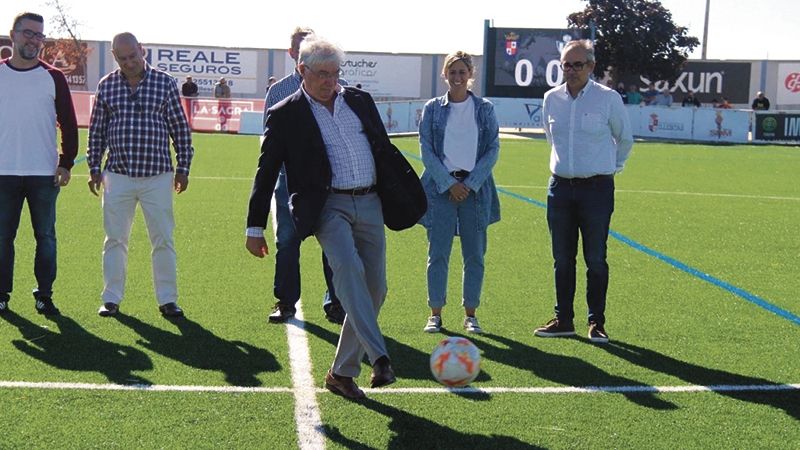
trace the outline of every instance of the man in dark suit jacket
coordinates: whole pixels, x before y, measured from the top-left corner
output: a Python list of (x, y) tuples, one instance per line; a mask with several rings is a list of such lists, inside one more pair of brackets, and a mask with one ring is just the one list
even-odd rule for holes
[(299, 237), (303, 239), (313, 234), (321, 245), (333, 269), (333, 283), (346, 314), (333, 364), (325, 379), (325, 386), (334, 393), (353, 399), (363, 398), (364, 394), (352, 380), (360, 374), (362, 357), (366, 353), (373, 366), (371, 387), (380, 387), (394, 382), (395, 378), (376, 317), (386, 296), (385, 232), (381, 203), (375, 189), (377, 175), (373, 152), (388, 139), (375, 103), (367, 93), (354, 88), (344, 88), (338, 84), (339, 68), (344, 55), (340, 49), (323, 39), (307, 39), (300, 46), (298, 69), (303, 79), (301, 89), (269, 110), (259, 164), (250, 198), (246, 247), (253, 256), (262, 257), (269, 251), (263, 235), (270, 206), (270, 200), (281, 166), (285, 165), (291, 214)]

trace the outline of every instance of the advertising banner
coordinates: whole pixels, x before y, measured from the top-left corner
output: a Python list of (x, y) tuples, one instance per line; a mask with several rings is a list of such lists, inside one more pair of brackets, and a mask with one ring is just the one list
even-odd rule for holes
[(262, 114), (264, 106), (264, 100), (228, 100), (200, 99), (184, 99), (184, 108), (187, 112), (190, 126), (194, 131), (219, 131), (235, 133), (239, 131), (242, 112), (256, 112)]
[(779, 141), (796, 142), (800, 141), (800, 113), (765, 113), (757, 112), (755, 115), (755, 128), (754, 139), (765, 141)]
[(257, 52), (253, 50), (242, 50), (230, 48), (210, 47), (188, 47), (149, 45), (144, 45), (147, 54), (146, 59), (150, 65), (167, 72), (178, 79), (179, 87), (186, 77), (191, 75), (198, 86), (199, 95), (208, 97), (213, 96), (214, 84), (222, 77), (226, 78), (233, 94), (239, 94), (247, 96), (258, 96), (263, 93), (257, 91), (257, 81), (259, 75), (257, 71)]
[(671, 83), (664, 81), (650, 80), (646, 77), (626, 77), (622, 80), (626, 86), (633, 84), (639, 87), (640, 92), (645, 92), (649, 84), (653, 81), (657, 90), (661, 91), (666, 88), (672, 93), (674, 103), (679, 104), (689, 91), (695, 92), (695, 96), (702, 104), (711, 104), (713, 100), (722, 101), (723, 97), (727, 98), (731, 104), (749, 104), (751, 63), (689, 61), (676, 80)]
[(752, 112), (739, 110), (704, 108), (699, 108), (694, 111), (693, 134), (693, 139), (699, 141), (730, 142), (748, 142), (748, 135), (751, 116)]
[(649, 138), (676, 139), (683, 139), (687, 140), (692, 139), (693, 108), (674, 108), (655, 106), (639, 107), (638, 111), (634, 108), (629, 108), (627, 111), (640, 114), (636, 122), (640, 125), (633, 129), (633, 134), (640, 137)]
[[(342, 78), (351, 86), (361, 85), (361, 88), (368, 92), (375, 98), (421, 98), (421, 74), (422, 56), (412, 56), (387, 55), (347, 53), (341, 64)], [(294, 61), (287, 57), (285, 64), (285, 73), (291, 73), (294, 69)]]
[[(71, 90), (86, 90), (86, 76), (87, 70), (86, 57), (88, 56), (89, 50), (86, 43), (80, 43), (80, 47), (76, 47), (74, 41), (67, 39), (57, 39), (46, 41), (43, 46), (40, 57), (45, 62), (57, 68), (63, 72), (66, 78)], [(0, 38), (0, 60), (11, 57), (13, 50), (13, 45), (10, 38)]]
[(800, 105), (800, 64), (787, 64), (781, 63), (779, 65), (777, 79), (777, 104), (786, 105)]
[(490, 50), (485, 57), (487, 83), (485, 96), (489, 97), (542, 98), (545, 92), (563, 82), (563, 74), (559, 66), (561, 50), (565, 44), (572, 40), (588, 37), (580, 30), (558, 29), (490, 28), (485, 37)]
[(541, 111), (542, 103), (542, 99), (526, 99), (504, 98), (490, 98), (489, 100), (494, 104), (494, 108), (498, 121), (500, 127), (511, 128), (542, 128), (542, 116)]

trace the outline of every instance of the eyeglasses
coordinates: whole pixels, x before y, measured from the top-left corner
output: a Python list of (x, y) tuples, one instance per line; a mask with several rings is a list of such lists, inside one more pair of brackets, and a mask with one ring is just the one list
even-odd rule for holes
[(42, 33), (27, 29), (22, 29), (24, 30), (16, 30), (14, 31), (21, 32), (26, 38), (31, 39), (35, 38), (41, 41), (42, 41), (46, 39), (46, 35)]
[(336, 73), (332, 73), (325, 71), (316, 71), (312, 69), (308, 66), (305, 66), (305, 68), (319, 78), (326, 80), (338, 80), (343, 74), (343, 72), (340, 68)]
[(582, 71), (584, 68), (589, 62), (585, 62), (579, 62), (571, 63), (567, 62), (565, 63), (561, 62), (560, 66), (563, 71), (567, 71), (571, 70), (577, 72)]

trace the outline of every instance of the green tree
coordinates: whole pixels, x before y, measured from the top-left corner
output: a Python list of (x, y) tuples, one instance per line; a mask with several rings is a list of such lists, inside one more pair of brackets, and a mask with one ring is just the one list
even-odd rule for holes
[(687, 27), (678, 26), (673, 22), (671, 13), (657, 0), (585, 0), (589, 3), (583, 11), (570, 14), (567, 19), (570, 26), (587, 29), (593, 25), (595, 29), (595, 54), (597, 62), (594, 73), (601, 78), (606, 70), (610, 72), (612, 79), (619, 80), (625, 75), (643, 75), (652, 80), (664, 80), (672, 82), (678, 77), (692, 50), (699, 45), (699, 39), (688, 35)]

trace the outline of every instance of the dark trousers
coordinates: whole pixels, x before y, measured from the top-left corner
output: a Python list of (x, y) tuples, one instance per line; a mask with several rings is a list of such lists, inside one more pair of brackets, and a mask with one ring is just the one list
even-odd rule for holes
[(607, 261), (607, 241), (611, 217), (614, 209), (614, 180), (612, 176), (600, 176), (584, 179), (568, 179), (552, 176), (549, 183), (547, 205), (547, 219), (551, 236), (554, 264), (556, 299), (555, 313), (559, 320), (572, 321), (574, 317), (573, 305), (576, 287), (576, 261), (579, 233), (582, 241), (583, 254), (587, 269), (587, 281), (586, 298), (588, 309), (588, 321), (604, 324), (609, 272)]
[[(288, 200), (288, 192), (285, 173), (282, 169), (274, 192), (273, 219), (276, 224), (275, 228), (276, 244), (276, 259), (274, 281), (274, 295), (280, 304), (291, 307), (295, 305), (300, 298), (301, 290), (300, 263), (300, 251), (301, 241), (297, 234), (289, 211)], [(323, 251), (322, 256), (323, 271), (328, 290), (323, 299), (323, 307), (326, 311), (330, 305), (340, 304), (333, 286), (333, 276), (326, 257)]]
[(23, 202), (27, 201), (36, 244), (34, 264), (34, 272), (37, 282), (38, 295), (51, 297), (57, 269), (56, 233), (55, 229), (56, 213), (56, 201), (60, 188), (54, 185), (54, 176), (0, 176), (0, 300), (8, 300), (13, 289), (13, 277), (15, 253), (14, 243), (22, 212)]

